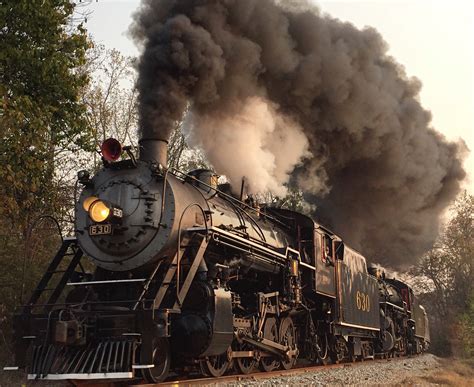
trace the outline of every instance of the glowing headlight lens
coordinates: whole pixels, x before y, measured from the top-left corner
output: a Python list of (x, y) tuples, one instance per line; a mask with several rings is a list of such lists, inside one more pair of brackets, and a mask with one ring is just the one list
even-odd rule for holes
[(110, 212), (110, 208), (102, 201), (100, 200), (96, 200), (90, 207), (89, 211), (89, 215), (91, 219), (95, 222), (102, 222), (106, 220), (109, 216)]
[(92, 196), (87, 198), (86, 198), (83, 203), (83, 207), (85, 211), (89, 211), (90, 208), (93, 203), (94, 202), (100, 199), (96, 198), (98, 197)]

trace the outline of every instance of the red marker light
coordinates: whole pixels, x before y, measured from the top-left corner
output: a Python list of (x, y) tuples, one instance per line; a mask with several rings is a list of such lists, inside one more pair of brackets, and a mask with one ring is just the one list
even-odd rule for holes
[(108, 161), (113, 162), (119, 159), (121, 155), (122, 151), (122, 147), (119, 141), (113, 138), (110, 138), (105, 140), (102, 144), (101, 148), (101, 152), (104, 159)]

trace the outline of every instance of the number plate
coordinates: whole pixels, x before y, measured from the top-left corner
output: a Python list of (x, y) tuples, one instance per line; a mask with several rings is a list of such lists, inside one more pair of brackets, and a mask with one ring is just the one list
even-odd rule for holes
[(89, 235), (93, 236), (96, 235), (107, 235), (112, 234), (112, 225), (110, 224), (99, 224), (95, 225), (91, 225), (89, 228)]

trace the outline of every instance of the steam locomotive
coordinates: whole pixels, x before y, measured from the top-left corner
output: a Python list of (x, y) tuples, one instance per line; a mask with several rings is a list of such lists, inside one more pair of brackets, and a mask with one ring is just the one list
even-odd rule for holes
[(141, 139), (139, 158), (111, 138), (102, 146), (104, 166), (93, 178), (87, 171), (80, 171), (77, 178), (82, 190), (75, 207), (75, 237), (65, 239), (29, 300), (15, 317), (15, 366), (26, 370), (29, 379), (45, 380), (72, 379), (125, 379), (142, 378), (152, 383), (166, 379), (170, 373), (196, 372), (216, 377), (228, 372), (250, 373), (258, 367), (265, 371), (293, 367), (298, 359), (321, 363), (418, 353), (425, 351), (430, 342), (427, 316), (408, 284), (393, 278), (387, 278), (376, 268), (367, 268), (366, 259), (330, 230), (302, 213), (242, 201), (217, 183), (217, 176), (206, 169), (185, 174), (167, 169), (167, 143), (158, 139)]

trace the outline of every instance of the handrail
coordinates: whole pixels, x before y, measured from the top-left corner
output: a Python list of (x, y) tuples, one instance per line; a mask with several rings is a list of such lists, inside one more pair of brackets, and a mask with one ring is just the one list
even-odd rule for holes
[[(281, 225), (281, 226), (288, 227), (287, 225), (276, 218), (266, 214), (262, 211), (258, 211), (244, 202), (236, 198), (231, 195), (225, 193), (217, 188), (205, 183), (193, 176), (181, 171), (176, 168), (172, 167), (171, 169), (181, 175), (189, 178), (196, 181), (205, 186), (213, 190), (217, 193), (222, 197), (226, 199), (239, 204), (255, 212), (259, 213), (259, 215), (269, 219)], [(182, 180), (184, 179), (175, 173), (171, 172), (174, 176)]]

